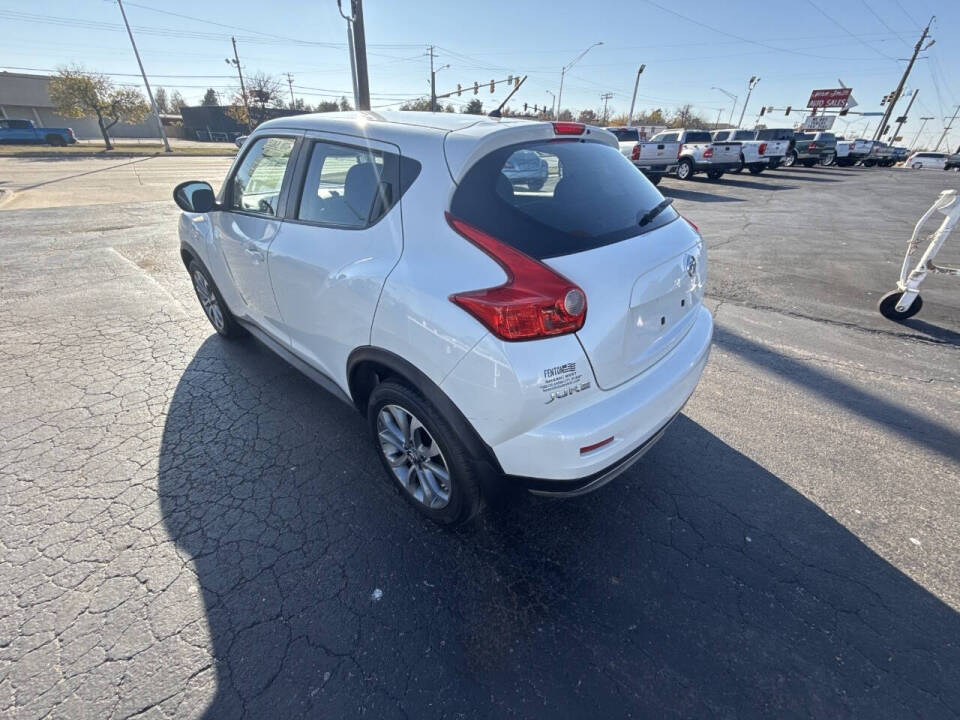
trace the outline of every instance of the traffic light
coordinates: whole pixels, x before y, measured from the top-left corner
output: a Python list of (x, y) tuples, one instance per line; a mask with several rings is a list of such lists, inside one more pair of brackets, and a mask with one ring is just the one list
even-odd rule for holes
[(489, 86), (490, 93), (494, 93), (495, 89), (495, 80), (491, 79)]
[(509, 84), (513, 82), (513, 77), (512, 75), (508, 75), (507, 82)]
[(845, 116), (849, 113), (849, 108), (843, 107), (838, 114), (840, 116)]
[(521, 77), (517, 76), (513, 78), (513, 83), (515, 87), (518, 87), (520, 82), (520, 78)]
[(760, 112), (760, 116), (763, 117), (766, 111), (766, 107), (764, 106), (762, 106)]
[(884, 95), (881, 102), (881, 106), (884, 106), (887, 102), (891, 100), (891, 94), (888, 94)]
[(524, 112), (526, 113), (528, 109), (528, 104), (526, 103), (524, 103), (523, 108), (524, 108)]
[(896, 118), (895, 122), (902, 123), (908, 122), (907, 121), (907, 116), (905, 115), (899, 116), (901, 117)]
[(785, 110), (785, 115), (789, 115), (791, 111), (792, 107), (793, 106), (787, 106)]
[(475, 82), (473, 88), (473, 94), (476, 95), (478, 94), (478, 84), (479, 83)]
[(462, 91), (461, 85), (462, 84), (458, 83), (457, 88), (457, 95), (460, 96)]

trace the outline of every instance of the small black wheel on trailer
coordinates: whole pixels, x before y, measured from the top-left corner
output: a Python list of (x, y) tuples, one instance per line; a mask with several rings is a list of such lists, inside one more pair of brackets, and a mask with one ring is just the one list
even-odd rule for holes
[(897, 306), (903, 294), (901, 290), (894, 290), (882, 296), (878, 304), (879, 311), (884, 317), (897, 322), (905, 320), (917, 314), (921, 309), (923, 304), (921, 296), (918, 294), (909, 308), (902, 312), (897, 310)]

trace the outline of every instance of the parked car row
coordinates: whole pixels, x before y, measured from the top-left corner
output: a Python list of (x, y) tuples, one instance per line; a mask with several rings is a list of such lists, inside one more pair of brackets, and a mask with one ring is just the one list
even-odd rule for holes
[[(901, 161), (910, 167), (947, 166), (948, 153), (917, 153), (908, 160), (909, 151), (905, 148), (894, 147), (882, 142), (863, 139), (847, 139), (829, 132), (803, 133), (790, 128), (768, 128), (753, 130), (730, 128), (711, 131), (699, 129), (668, 129), (655, 135), (648, 141), (636, 141), (637, 134), (629, 128), (614, 128), (621, 152), (656, 185), (664, 175), (675, 175), (684, 181), (701, 172), (714, 181), (727, 172), (739, 173), (746, 169), (755, 175), (779, 167), (842, 166), (889, 167)], [(960, 157), (954, 156), (952, 167), (960, 167)]]

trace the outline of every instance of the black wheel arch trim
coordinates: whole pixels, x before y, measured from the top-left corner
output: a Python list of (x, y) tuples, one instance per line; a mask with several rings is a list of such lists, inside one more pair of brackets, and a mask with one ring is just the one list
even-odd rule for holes
[(352, 351), (347, 362), (347, 374), (351, 397), (357, 410), (366, 415), (367, 408), (363, 402), (378, 382), (375, 378), (365, 378), (356, 376), (364, 363), (377, 363), (413, 385), (442, 414), (455, 431), (473, 460), (485, 466), (483, 475), (485, 483), (503, 476), (503, 471), (493, 451), (455, 404), (433, 380), (406, 359), (388, 350), (374, 346), (363, 346)]

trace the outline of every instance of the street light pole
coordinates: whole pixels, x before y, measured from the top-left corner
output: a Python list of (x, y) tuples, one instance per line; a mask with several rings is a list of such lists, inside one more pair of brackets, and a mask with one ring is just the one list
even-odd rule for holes
[(155, 118), (157, 122), (161, 138), (165, 148), (165, 152), (172, 152), (169, 142), (167, 138), (153, 94), (148, 80), (130, 27), (122, 4), (122, 0), (117, 0), (121, 13), (136, 59), (138, 63)]
[(898, 85), (893, 94), (875, 133), (873, 140), (879, 141), (882, 136), (892, 114), (893, 110), (901, 95), (910, 73), (920, 52), (930, 47), (936, 40), (932, 40), (925, 48), (923, 44), (929, 34), (930, 28), (935, 16), (932, 17), (915, 46), (913, 54), (907, 65)]
[(742, 127), (743, 118), (745, 114), (745, 111), (748, 105), (752, 91), (759, 82), (760, 78), (756, 76), (752, 76), (748, 82), (748, 93), (742, 108), (740, 119), (738, 123), (738, 127)]
[(603, 42), (599, 41), (588, 47), (569, 63), (562, 67), (560, 86), (557, 98), (557, 113), (562, 112), (562, 97), (563, 83), (566, 71), (571, 68), (591, 50), (592, 48), (603, 44)]
[(629, 111), (627, 125), (632, 127), (632, 122), (640, 77), (645, 68), (645, 64), (641, 64), (638, 70)]
[(248, 101), (242, 74), (242, 68), (239, 59), (235, 37), (231, 37), (234, 54), (234, 60), (225, 59), (225, 62), (235, 66), (238, 72), (239, 79), (241, 90), (241, 94), (246, 114), (247, 121), (245, 124), (248, 134), (251, 128), (250, 123), (250, 117)]
[(911, 149), (916, 148), (920, 137), (927, 121), (935, 118), (931, 117), (921, 117), (920, 119), (922, 122), (917, 134), (912, 144), (911, 145)]
[(553, 99), (553, 106), (551, 116), (555, 121), (557, 119), (556, 112), (556, 96), (551, 90), (546, 90), (547, 93), (550, 94)]
[(718, 87), (712, 87), (711, 89), (719, 91), (724, 94), (729, 98), (733, 100), (733, 104), (731, 108), (730, 115), (729, 124), (732, 125), (732, 120), (736, 105), (738, 101), (738, 96)]
[(934, 152), (938, 151), (943, 141), (947, 136), (948, 132), (952, 129), (952, 126), (957, 117), (958, 113), (960, 113), (960, 105), (958, 105), (956, 110), (948, 125), (945, 127), (943, 132), (935, 148), (934, 147)]

